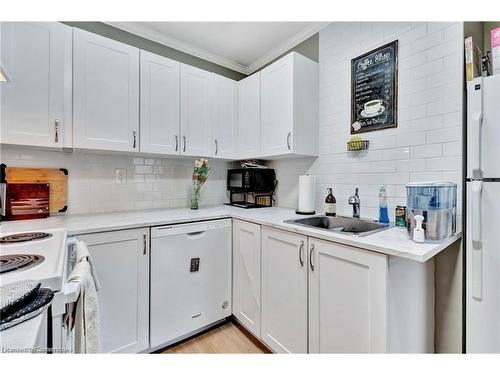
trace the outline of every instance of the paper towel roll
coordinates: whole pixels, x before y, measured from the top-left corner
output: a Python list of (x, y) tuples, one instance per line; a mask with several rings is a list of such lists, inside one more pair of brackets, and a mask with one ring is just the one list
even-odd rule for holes
[(308, 174), (304, 175), (299, 175), (299, 186), (298, 209), (298, 213), (310, 214), (315, 212), (315, 176), (314, 176)]

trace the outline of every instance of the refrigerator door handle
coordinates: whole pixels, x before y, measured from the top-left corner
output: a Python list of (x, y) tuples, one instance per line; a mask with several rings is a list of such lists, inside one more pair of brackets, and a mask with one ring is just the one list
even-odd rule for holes
[(482, 187), (483, 181), (471, 181), (472, 201), (472, 240), (474, 248), (480, 248), (481, 242), (481, 201)]
[(482, 185), (482, 181), (471, 181), (472, 201), (472, 266), (472, 297), (478, 299), (482, 299), (482, 265), (481, 220), (481, 205)]
[(482, 178), (481, 165), (481, 138), (482, 116), (482, 112), (478, 112), (473, 114), (473, 121), (472, 125), (473, 127), (473, 131), (472, 136), (473, 134), (472, 145), (473, 149), (472, 162), (472, 173), (474, 178)]

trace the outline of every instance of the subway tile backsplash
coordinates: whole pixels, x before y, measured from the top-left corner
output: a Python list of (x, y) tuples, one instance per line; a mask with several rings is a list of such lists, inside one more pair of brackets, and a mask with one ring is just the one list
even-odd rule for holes
[[(352, 215), (352, 209), (347, 203), (348, 196), (354, 193), (355, 186), (360, 188), (362, 217), (378, 217), (378, 190), (383, 183), (387, 186), (389, 211), (393, 218), (395, 205), (405, 204), (405, 184), (410, 181), (435, 180), (448, 180), (458, 183), (460, 196), (461, 180), (463, 97), (463, 23), (353, 22), (332, 23), (320, 31), (319, 62), (319, 157), (274, 161), (269, 163), (276, 171), (279, 182), (276, 195), (278, 206), (296, 208), (298, 192), (298, 175), (306, 173), (316, 174), (316, 210), (322, 212), (326, 189), (333, 186), (339, 215)], [(191, 177), (194, 159), (140, 157), (114, 154), (101, 155), (92, 153), (43, 151), (3, 146), (1, 150), (1, 161), (12, 166), (68, 168), (69, 172), (69, 213), (90, 213), (123, 210), (189, 206), (191, 191)], [(395, 39), (399, 41), (398, 97), (398, 128), (361, 134), (364, 139), (370, 140), (370, 150), (360, 154), (346, 152), (346, 143), (350, 137), (351, 74), (350, 62), (352, 58)], [(233, 164), (211, 159), (212, 173), (202, 190), (200, 204), (220, 204), (228, 200), (225, 183), (226, 171)], [(127, 181), (119, 184), (115, 183), (115, 169), (125, 169)]]
[[(316, 175), (316, 210), (321, 214), (327, 187), (333, 187), (337, 202), (337, 212), (342, 215), (352, 215), (352, 209), (347, 203), (347, 198), (354, 193), (355, 186), (360, 188), (362, 217), (378, 218), (378, 190), (383, 183), (387, 186), (389, 210), (393, 220), (395, 205), (405, 205), (405, 184), (410, 181), (437, 180), (449, 180), (457, 183), (461, 194), (463, 62), (463, 23), (345, 22), (331, 24), (320, 31), (320, 71), (319, 158), (309, 160), (281, 160), (270, 163), (276, 168), (278, 177), (277, 201), (279, 206), (296, 207), (298, 175), (308, 173)], [(350, 62), (352, 58), (395, 39), (399, 39), (398, 106), (398, 128), (365, 133), (359, 136), (370, 141), (370, 148), (366, 153), (358, 155), (346, 151), (346, 143), (350, 137), (350, 95), (351, 81)]]
[[(195, 159), (136, 157), (114, 154), (96, 154), (84, 152), (74, 152), (42, 151), (19, 147), (1, 146), (1, 162), (11, 166), (30, 167), (67, 168), (69, 172), (68, 187), (68, 213), (74, 214), (158, 208), (185, 207), (190, 206), (191, 190), (191, 179)], [(211, 159), (212, 173), (201, 190), (200, 205), (217, 205), (227, 201), (226, 190), (226, 171), (231, 163)], [(126, 182), (118, 185), (115, 181), (115, 169), (124, 169), (126, 173)]]

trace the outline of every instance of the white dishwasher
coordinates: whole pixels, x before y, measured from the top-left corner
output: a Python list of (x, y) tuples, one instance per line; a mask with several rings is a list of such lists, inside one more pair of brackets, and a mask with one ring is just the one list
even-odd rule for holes
[(155, 227), (151, 227), (151, 233), (150, 338), (150, 349), (156, 349), (183, 339), (207, 326), (231, 315), (231, 219), (217, 220)]

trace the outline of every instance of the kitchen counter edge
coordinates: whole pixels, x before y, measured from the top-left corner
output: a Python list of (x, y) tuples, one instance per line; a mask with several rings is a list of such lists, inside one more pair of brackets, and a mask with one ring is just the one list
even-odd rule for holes
[(203, 207), (195, 211), (185, 208), (160, 209), (91, 214), (56, 216), (43, 219), (9, 222), (3, 222), (0, 226), (0, 233), (18, 232), (59, 228), (66, 228), (69, 236), (84, 234), (145, 227), (176, 224), (227, 218), (239, 219), (320, 239), (380, 253), (391, 256), (395, 256), (421, 262), (426, 262), (461, 238), (462, 234), (459, 227), (454, 236), (438, 244), (418, 244), (407, 238), (405, 229), (399, 228), (393, 228), (363, 237), (327, 232), (323, 230), (300, 226), (283, 222), (286, 220), (303, 217), (297, 214), (291, 209), (277, 207), (248, 210), (227, 206), (214, 206), (212, 207)]

